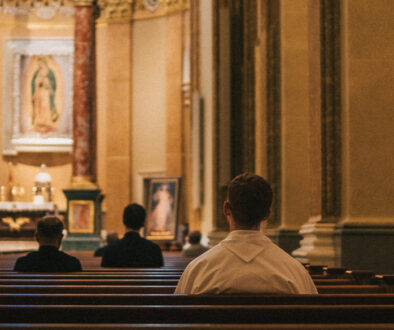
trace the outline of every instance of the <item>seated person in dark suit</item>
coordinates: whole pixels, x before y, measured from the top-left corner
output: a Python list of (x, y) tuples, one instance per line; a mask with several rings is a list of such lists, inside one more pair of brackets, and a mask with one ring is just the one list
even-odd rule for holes
[(102, 257), (106, 248), (119, 240), (118, 235), (118, 233), (114, 231), (109, 231), (107, 234), (106, 241), (107, 245), (101, 247), (95, 250), (94, 255), (94, 257)]
[(198, 257), (200, 255), (209, 250), (209, 248), (204, 246), (200, 243), (201, 239), (201, 232), (197, 230), (195, 230), (190, 232), (188, 236), (188, 240), (190, 244), (190, 246), (186, 248), (182, 251), (182, 256), (192, 258)]
[(146, 212), (143, 206), (133, 203), (135, 204), (130, 204), (124, 209), (123, 218), (123, 222), (126, 228), (126, 233), (123, 238), (105, 249), (102, 261), (101, 266), (106, 267), (158, 267), (163, 266), (163, 257), (160, 247), (156, 244), (139, 236), (139, 231), (144, 225), (146, 216)]
[(78, 259), (63, 252), (59, 251), (59, 249), (63, 236), (63, 223), (57, 216), (46, 216), (38, 221), (35, 237), (39, 245), (39, 250), (35, 252), (32, 252), (25, 256), (18, 258), (14, 267), (14, 271), (23, 272), (75, 272), (82, 271), (81, 263)]

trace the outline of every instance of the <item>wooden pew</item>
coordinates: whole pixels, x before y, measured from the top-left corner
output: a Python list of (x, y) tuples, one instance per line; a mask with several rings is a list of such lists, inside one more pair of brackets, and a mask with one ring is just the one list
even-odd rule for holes
[(285, 323), (350, 323), (354, 322), (361, 323), (394, 323), (394, 305), (304, 305), (300, 306), (292, 305), (250, 305), (246, 306), (238, 305), (218, 305), (166, 306), (161, 305), (147, 306), (82, 305), (0, 305), (0, 323), (148, 323), (185, 323), (189, 324), (196, 323), (240, 323), (244, 324)]
[(191, 329), (196, 330), (231, 330), (242, 329), (246, 330), (261, 329), (267, 330), (290, 329), (309, 329), (340, 330), (365, 329), (369, 330), (373, 329), (380, 330), (392, 330), (394, 325), (386, 324), (361, 324), (357, 323), (347, 324), (323, 324), (319, 323), (313, 324), (129, 324), (88, 324), (84, 323), (60, 324), (45, 324), (41, 323), (37, 324), (23, 324), (17, 323), (9, 324), (0, 324), (0, 329), (49, 329), (53, 330), (84, 329), (98, 329), (102, 330), (123, 329), (132, 329), (155, 330), (159, 328), (162, 330), (178, 330), (180, 329), (187, 330)]
[(145, 285), (133, 286), (129, 285), (125, 286), (117, 285), (92, 285), (88, 286), (84, 285), (4, 285), (0, 285), (0, 293), (72, 293), (70, 294), (86, 293), (90, 294), (99, 293), (115, 294), (126, 293), (130, 294), (141, 293), (170, 294), (174, 292), (176, 286), (158, 285)]
[[(33, 284), (42, 285), (79, 285), (83, 284), (90, 285), (174, 285), (176, 286), (179, 280), (179, 277), (171, 278), (162, 278), (159, 276), (155, 278), (144, 277), (140, 278), (91, 278), (87, 277), (81, 278), (67, 278), (66, 276), (62, 276), (62, 278), (42, 278), (38, 277), (32, 278), (9, 278), (5, 279), (0, 276), (0, 285), (29, 285)], [(351, 285), (355, 283), (350, 280), (334, 279), (326, 279), (324, 280), (318, 280), (314, 281), (316, 286), (333, 285)]]
[(75, 273), (14, 273), (0, 274), (0, 279), (179, 279), (181, 275), (180, 273), (172, 272), (159, 273), (157, 272), (138, 272), (128, 273), (122, 272), (120, 273), (116, 272), (112, 273), (98, 272), (92, 273), (79, 272)]
[(149, 285), (167, 285), (176, 286), (178, 282), (178, 279), (137, 279), (91, 279), (87, 278), (83, 279), (38, 279), (0, 279), (0, 286), (15, 285), (85, 285), (89, 286), (94, 285), (103, 285), (107, 286), (112, 285), (132, 286)]
[(19, 294), (0, 294), (0, 304), (22, 305), (26, 304), (31, 305), (202, 305), (206, 304), (213, 305), (376, 305), (394, 304), (394, 294), (345, 294), (341, 295), (335, 294), (307, 295), (271, 295), (267, 294), (255, 295), (185, 295), (163, 294), (27, 294), (23, 293)]
[[(174, 293), (176, 286), (174, 285), (92, 285), (86, 286), (88, 285), (0, 285), (0, 293), (110, 293)], [(316, 287), (319, 293), (334, 294), (341, 294), (352, 293), (356, 294), (377, 293), (386, 293), (391, 292), (390, 287), (378, 285), (325, 285)]]

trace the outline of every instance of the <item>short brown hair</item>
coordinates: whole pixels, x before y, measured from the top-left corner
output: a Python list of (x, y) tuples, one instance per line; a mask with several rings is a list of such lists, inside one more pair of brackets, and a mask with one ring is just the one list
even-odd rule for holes
[(45, 216), (38, 221), (37, 226), (37, 234), (49, 238), (55, 238), (61, 235), (64, 227), (62, 221), (57, 217), (53, 215), (47, 215), (49, 216)]
[(252, 173), (245, 173), (237, 176), (233, 179), (228, 186), (228, 198), (233, 218), (236, 223), (248, 227), (252, 227), (257, 225), (269, 215), (273, 197), (273, 193), (269, 183), (260, 176)]

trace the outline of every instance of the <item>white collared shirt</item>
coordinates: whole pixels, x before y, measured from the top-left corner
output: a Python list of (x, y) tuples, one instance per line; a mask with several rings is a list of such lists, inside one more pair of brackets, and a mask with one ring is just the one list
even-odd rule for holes
[(187, 266), (178, 283), (175, 294), (218, 294), (247, 293), (278, 293), (311, 294), (317, 293), (316, 288), (309, 274), (302, 264), (286, 253), (261, 232), (250, 230), (238, 230), (232, 232), (220, 243), (194, 260)]

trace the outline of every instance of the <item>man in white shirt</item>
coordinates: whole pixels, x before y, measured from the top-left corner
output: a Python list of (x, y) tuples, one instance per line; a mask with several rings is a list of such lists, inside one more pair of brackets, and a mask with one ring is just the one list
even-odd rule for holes
[(233, 178), (228, 187), (228, 199), (224, 202), (223, 211), (229, 223), (230, 234), (220, 243), (194, 260), (188, 265), (178, 283), (175, 294), (213, 294), (258, 293), (280, 293), (313, 294), (318, 292), (309, 274), (300, 262), (296, 260), (276, 245), (260, 231), (260, 223), (268, 219), (273, 195), (270, 185), (260, 176), (250, 173), (246, 173)]

